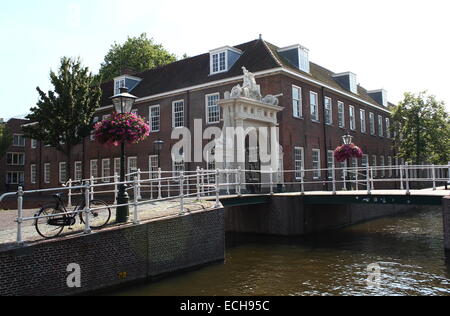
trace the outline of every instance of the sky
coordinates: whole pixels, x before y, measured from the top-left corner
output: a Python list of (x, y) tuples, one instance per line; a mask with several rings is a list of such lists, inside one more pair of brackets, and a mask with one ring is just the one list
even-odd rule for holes
[(257, 39), (261, 33), (264, 39), (280, 47), (300, 44), (310, 49), (310, 60), (335, 72), (351, 71), (357, 74), (358, 82), (368, 90), (386, 89), (389, 94), (389, 102), (398, 103), (406, 91), (417, 92), (426, 90), (445, 102), (450, 112), (450, 43), (449, 39), (450, 27), (450, 2), (446, 0), (389, 0), (365, 1), (343, 0), (249, 1), (236, 0), (220, 1), (192, 0), (188, 1), (110, 0), (22, 0), (10, 1), (2, 0), (0, 15), (0, 73), (0, 119), (27, 114), (30, 107), (35, 105), (38, 99), (37, 86), (45, 91), (51, 88), (49, 81), (49, 69), (57, 70), (61, 56), (79, 57), (95, 74), (113, 42), (122, 43), (130, 36), (137, 36), (144, 32), (177, 56), (187, 55), (194, 56), (225, 45), (235, 45)]

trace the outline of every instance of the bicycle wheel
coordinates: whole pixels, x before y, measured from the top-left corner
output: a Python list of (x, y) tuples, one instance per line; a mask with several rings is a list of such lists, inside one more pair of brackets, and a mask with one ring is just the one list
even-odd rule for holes
[[(107, 203), (103, 201), (99, 200), (92, 200), (90, 203), (90, 207), (93, 211), (89, 212), (89, 226), (93, 229), (101, 229), (107, 225), (111, 217), (111, 211)], [(83, 224), (85, 223), (85, 213), (80, 213), (80, 219)], [(103, 208), (99, 210), (94, 210), (98, 208)]]
[[(40, 236), (46, 239), (50, 239), (59, 236), (62, 232), (64, 228), (63, 226), (54, 226), (48, 224), (49, 220), (57, 218), (55, 217), (46, 217), (44, 218), (37, 218), (35, 221), (35, 226), (37, 231)], [(41, 209), (38, 214), (38, 217), (43, 216), (47, 216), (49, 215), (63, 213), (62, 211), (58, 210), (53, 206), (48, 206)], [(65, 215), (61, 217), (65, 217)]]

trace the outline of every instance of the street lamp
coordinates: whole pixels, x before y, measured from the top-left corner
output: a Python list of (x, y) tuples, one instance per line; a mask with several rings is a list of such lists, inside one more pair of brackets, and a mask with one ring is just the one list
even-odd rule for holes
[(158, 168), (162, 167), (161, 166), (161, 162), (160, 157), (162, 149), (165, 143), (165, 142), (159, 139), (160, 140), (155, 141), (154, 144), (154, 149), (158, 156)]
[[(351, 178), (348, 171), (351, 167), (351, 163), (350, 159), (347, 159), (347, 170), (346, 175), (347, 183), (346, 181), (347, 190), (351, 190), (351, 184), (350, 182)], [(351, 145), (353, 141), (353, 135), (352, 137), (348, 131), (342, 138), (344, 145)]]
[[(111, 98), (114, 106), (117, 113), (130, 113), (133, 106), (137, 98), (137, 97), (132, 95), (128, 93), (128, 88), (124, 87), (125, 88), (120, 88), (120, 93), (115, 95)], [(129, 196), (126, 190), (126, 184), (120, 184), (118, 188), (117, 201), (117, 205), (124, 205), (116, 208), (116, 223), (124, 223), (128, 221), (129, 215)], [(125, 144), (123, 141), (121, 144), (121, 157), (120, 182), (125, 182)]]
[(348, 145), (352, 144), (353, 139), (353, 135), (352, 137), (348, 131), (347, 134), (342, 137), (342, 138), (344, 145)]

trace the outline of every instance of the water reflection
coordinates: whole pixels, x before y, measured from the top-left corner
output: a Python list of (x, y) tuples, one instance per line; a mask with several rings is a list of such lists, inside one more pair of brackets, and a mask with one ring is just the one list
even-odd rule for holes
[[(226, 264), (212, 266), (193, 272), (173, 277), (143, 286), (121, 291), (118, 295), (223, 295), (227, 296), (240, 295), (421, 295), (450, 295), (450, 261), (443, 251), (442, 215), (439, 209), (424, 210), (370, 222), (333, 232), (304, 237), (292, 238), (257, 236), (234, 234), (227, 236), (227, 249)], [(368, 275), (367, 266), (376, 262), (381, 268), (381, 282), (379, 287), (368, 287), (367, 281)]]

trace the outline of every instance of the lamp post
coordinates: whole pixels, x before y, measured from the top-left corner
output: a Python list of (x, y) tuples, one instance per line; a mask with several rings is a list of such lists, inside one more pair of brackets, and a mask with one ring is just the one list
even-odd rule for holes
[[(351, 184), (350, 182), (351, 178), (348, 171), (351, 166), (351, 162), (349, 158), (347, 158), (347, 168), (346, 177), (347, 181), (346, 182), (347, 188), (346, 188), (348, 191), (351, 190)], [(342, 138), (344, 146), (345, 145), (351, 145), (353, 141), (353, 135), (352, 137), (348, 131)]]
[(161, 161), (160, 157), (162, 149), (165, 143), (165, 142), (159, 139), (160, 140), (155, 141), (154, 144), (154, 149), (157, 154), (158, 158), (158, 168), (161, 168)]
[[(132, 95), (128, 93), (128, 88), (124, 87), (125, 88), (120, 88), (120, 93), (111, 97), (114, 106), (117, 113), (130, 113), (133, 106), (137, 98), (137, 97)], [(126, 190), (126, 184), (120, 184), (118, 188), (117, 201), (117, 205), (127, 204), (123, 206), (117, 207), (116, 212), (116, 223), (124, 223), (128, 221), (129, 215), (129, 196)], [(121, 161), (120, 178), (120, 182), (125, 182), (125, 144), (123, 141), (121, 144)]]

